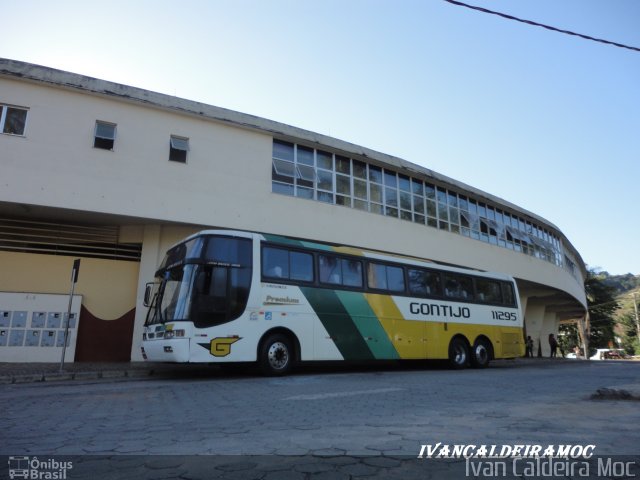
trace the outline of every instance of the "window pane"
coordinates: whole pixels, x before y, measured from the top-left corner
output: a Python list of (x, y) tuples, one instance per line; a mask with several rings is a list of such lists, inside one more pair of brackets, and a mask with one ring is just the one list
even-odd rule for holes
[(374, 184), (370, 184), (370, 200), (377, 203), (382, 203), (382, 188), (380, 185)]
[(189, 139), (172, 136), (170, 138), (170, 144), (173, 149), (182, 150), (187, 151), (188, 149), (188, 140)]
[(368, 276), (367, 281), (370, 288), (387, 290), (387, 284), (386, 267), (387, 266), (373, 263), (368, 264)]
[(342, 263), (343, 285), (353, 287), (362, 287), (363, 283), (362, 272), (362, 264), (360, 261), (352, 260), (342, 259)]
[(412, 221), (412, 214), (410, 211), (400, 210), (400, 218), (404, 220), (411, 221)]
[(409, 177), (403, 175), (399, 175), (399, 186), (400, 190), (403, 190), (408, 192), (411, 190), (411, 186)]
[(351, 173), (350, 163), (350, 159), (342, 156), (336, 155), (336, 172), (344, 173), (345, 174), (350, 175)]
[(263, 257), (262, 266), (262, 274), (266, 277), (272, 278), (289, 279), (289, 252), (283, 249), (268, 247), (264, 247), (262, 253)]
[(336, 175), (336, 192), (342, 194), (346, 195), (350, 195), (350, 177), (342, 175)]
[(385, 215), (398, 218), (398, 209), (396, 208), (389, 207), (385, 207)]
[(442, 290), (440, 280), (440, 276), (438, 273), (422, 270), (416, 270), (412, 269), (408, 271), (409, 279), (409, 288), (411, 294), (419, 296), (442, 296)]
[(293, 185), (294, 181), (294, 178), (290, 176), (284, 175), (279, 175), (274, 165), (272, 163), (272, 181)]
[(368, 211), (368, 204), (366, 201), (362, 200), (354, 200), (353, 207), (360, 210), (367, 211)]
[(318, 170), (317, 174), (318, 180), (318, 186), (317, 184), (318, 189), (333, 191), (333, 173), (325, 171)]
[(317, 197), (318, 201), (319, 201), (332, 204), (334, 203), (334, 196), (332, 193), (324, 192), (320, 192), (319, 190)]
[(476, 286), (477, 300), (488, 303), (502, 303), (502, 299), (501, 286), (499, 282), (486, 279), (477, 278), (476, 281)]
[(294, 145), (290, 143), (277, 140), (273, 140), (273, 157), (293, 162), (294, 158)]
[(425, 224), (425, 219), (424, 215), (416, 214), (414, 214), (414, 222), (417, 223), (421, 224)]
[(435, 188), (434, 186), (429, 184), (425, 184), (425, 194), (426, 198), (430, 199), (435, 200)]
[(367, 172), (365, 163), (356, 160), (352, 160), (353, 176), (358, 178), (365, 179), (367, 178), (366, 175)]
[(369, 166), (369, 180), (376, 183), (381, 184), (382, 182), (382, 168), (370, 165)]
[(312, 166), (314, 165), (313, 153), (313, 149), (306, 147), (301, 146), (297, 145), (297, 163)]
[(351, 198), (346, 196), (336, 195), (336, 203), (337, 205), (341, 205), (349, 207), (351, 207)]
[(305, 281), (309, 282), (313, 281), (313, 256), (310, 254), (298, 252), (290, 252), (290, 258), (291, 280)]
[(433, 217), (437, 217), (436, 205), (434, 201), (430, 200), (427, 200), (427, 215)]
[(411, 211), (410, 210), (412, 209), (411, 198), (411, 194), (407, 192), (403, 191), (400, 191), (400, 208)]
[(333, 170), (333, 157), (331, 153), (326, 152), (318, 150), (316, 153), (317, 161), (317, 167), (322, 168), (328, 170)]
[[(7, 109), (3, 133), (10, 134), (19, 135), (23, 135), (24, 133), (27, 115), (27, 110), (14, 108), (10, 107), (6, 107)], [(2, 112), (0, 108), (0, 116)]]
[(297, 170), (300, 178), (307, 181), (312, 182), (316, 181), (316, 176), (315, 169), (311, 166), (299, 164), (297, 166)]
[(366, 181), (354, 179), (354, 196), (357, 198), (363, 199), (367, 200), (367, 192)]
[(397, 207), (398, 205), (397, 190), (390, 188), (385, 188), (385, 205), (388, 206), (393, 207)]
[(208, 240), (205, 253), (205, 259), (225, 264), (224, 266), (251, 266), (252, 259), (251, 240), (229, 238), (223, 237), (210, 237)]
[(300, 198), (302, 198), (313, 199), (314, 193), (312, 188), (309, 188), (298, 186), (296, 192), (296, 196)]
[(277, 175), (281, 176), (294, 178), (298, 177), (297, 170), (296, 172), (295, 166), (292, 162), (280, 160), (273, 158), (273, 166)]
[(289, 185), (278, 182), (272, 182), (272, 190), (275, 194), (276, 193), (293, 196), (294, 194), (294, 189), (293, 185)]
[(509, 283), (503, 283), (503, 293), (504, 303), (507, 305), (512, 306), (516, 306), (516, 303), (514, 294), (513, 285)]
[(370, 206), (370, 212), (380, 214), (382, 215), (383, 213), (383, 208), (381, 204), (371, 203)]
[(424, 191), (423, 182), (415, 179), (411, 180), (412, 185), (412, 189), (413, 193), (419, 195), (423, 196), (424, 195)]
[(342, 282), (341, 263), (337, 257), (323, 255), (319, 255), (319, 274), (320, 282), (330, 284), (340, 285)]
[(414, 212), (415, 212), (419, 214), (425, 214), (424, 201), (423, 197), (414, 195), (413, 198), (413, 206)]
[(396, 173), (385, 169), (384, 174), (384, 182), (385, 186), (395, 188), (397, 188), (397, 177)]
[(386, 267), (387, 273), (387, 285), (389, 290), (395, 292), (400, 292), (405, 290), (404, 282), (404, 278), (403, 269), (399, 267), (388, 266)]
[(115, 139), (115, 125), (102, 122), (96, 122), (96, 127), (95, 136), (99, 138), (107, 139), (111, 139), (111, 140)]
[(471, 278), (459, 275), (451, 274), (444, 274), (444, 293), (446, 297), (459, 299), (469, 301), (473, 300), (473, 284)]

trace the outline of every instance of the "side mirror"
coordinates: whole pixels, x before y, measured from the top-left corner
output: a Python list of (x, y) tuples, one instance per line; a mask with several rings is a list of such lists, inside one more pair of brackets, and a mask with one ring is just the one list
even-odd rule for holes
[(153, 286), (153, 282), (150, 282), (146, 284), (144, 299), (143, 303), (145, 307), (149, 307), (151, 303)]

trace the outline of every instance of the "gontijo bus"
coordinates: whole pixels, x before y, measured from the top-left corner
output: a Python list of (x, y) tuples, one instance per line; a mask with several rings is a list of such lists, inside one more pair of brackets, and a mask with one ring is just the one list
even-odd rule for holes
[(295, 361), (422, 359), (448, 359), (454, 368), (486, 367), (491, 359), (521, 356), (524, 352), (523, 323), (516, 283), (507, 275), (448, 267), (411, 258), (280, 236), (239, 231), (207, 230), (188, 237), (169, 249), (145, 295), (145, 303), (149, 308), (143, 334), (142, 353), (150, 361), (175, 362), (256, 362), (267, 376), (287, 374)]

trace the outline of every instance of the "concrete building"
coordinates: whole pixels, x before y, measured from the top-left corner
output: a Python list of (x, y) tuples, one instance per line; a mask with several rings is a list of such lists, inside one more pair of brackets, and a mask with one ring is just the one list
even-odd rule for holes
[(0, 305), (0, 361), (10, 361), (21, 350), (30, 360), (46, 360), (41, 343), (63, 324), (34, 324), (35, 313), (66, 312), (66, 308), (40, 305), (42, 294), (68, 296), (70, 271), (74, 257), (83, 259), (76, 291), (80, 300), (79, 321), (71, 335), (77, 361), (114, 360), (141, 360), (139, 344), (146, 312), (142, 304), (146, 281), (151, 281), (166, 249), (177, 240), (204, 227), (231, 228), (294, 236), (416, 256), (451, 265), (512, 274), (518, 281), (527, 331), (548, 355), (547, 334), (557, 332), (559, 322), (585, 318), (584, 261), (560, 229), (545, 219), (497, 197), (407, 161), (326, 136), (246, 114), (58, 70), (0, 58), (0, 292), (19, 296)]

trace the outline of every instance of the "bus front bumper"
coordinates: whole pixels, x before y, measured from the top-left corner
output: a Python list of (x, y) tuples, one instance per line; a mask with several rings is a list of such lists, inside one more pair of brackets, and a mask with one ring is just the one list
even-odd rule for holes
[(189, 361), (190, 342), (189, 339), (180, 338), (182, 339), (156, 340), (142, 341), (143, 355), (147, 361), (156, 362), (180, 362), (184, 363)]

